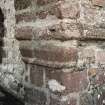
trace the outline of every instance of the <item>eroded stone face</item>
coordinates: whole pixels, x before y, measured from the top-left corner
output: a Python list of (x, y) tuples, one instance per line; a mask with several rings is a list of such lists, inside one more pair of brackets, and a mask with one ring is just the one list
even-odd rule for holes
[(15, 6), (16, 11), (17, 10), (20, 10), (25, 9), (31, 5), (31, 0), (14, 0), (15, 4), (14, 2)]
[[(104, 41), (105, 39), (105, 19), (104, 0), (46, 0), (37, 0), (36, 2), (34, 1), (28, 1), (27, 6), (26, 6), (20, 10), (16, 10), (16, 23), (15, 36), (18, 40), (20, 44), (19, 49), (21, 54), (21, 58), (26, 65), (25, 72), (25, 81), (31, 86), (33, 85), (33, 87), (39, 89), (37, 92), (38, 96), (35, 100), (34, 93), (36, 97), (36, 91), (34, 92), (27, 93), (28, 99), (31, 100), (29, 103), (33, 104), (56, 105), (96, 105), (100, 105), (104, 104), (104, 94), (105, 74), (104, 76), (105, 64), (104, 55), (105, 45)], [(47, 91), (48, 95), (46, 98), (42, 93)], [(24, 5), (26, 4), (21, 4)], [(39, 90), (44, 90), (42, 91)]]

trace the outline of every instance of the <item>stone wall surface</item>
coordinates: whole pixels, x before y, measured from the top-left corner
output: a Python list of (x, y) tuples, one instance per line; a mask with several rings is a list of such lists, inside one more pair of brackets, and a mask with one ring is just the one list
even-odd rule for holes
[[(6, 54), (2, 53), (6, 56), (2, 56), (2, 62), (0, 65), (0, 77), (4, 85), (18, 94), (23, 93), (26, 105), (105, 105), (105, 0), (0, 0), (0, 7), (4, 15), (4, 23), (5, 31), (3, 39), (4, 45), (3, 43), (2, 49)], [(24, 91), (22, 90), (24, 84)]]
[(16, 12), (15, 16), (16, 20), (16, 25), (15, 36), (18, 41), (19, 39), (19, 47), (21, 54), (22, 59), (26, 65), (24, 77), (25, 88), (26, 96), (25, 94), (26, 105), (104, 105), (105, 103), (105, 71), (105, 12), (105, 0), (15, 0), (15, 6)]

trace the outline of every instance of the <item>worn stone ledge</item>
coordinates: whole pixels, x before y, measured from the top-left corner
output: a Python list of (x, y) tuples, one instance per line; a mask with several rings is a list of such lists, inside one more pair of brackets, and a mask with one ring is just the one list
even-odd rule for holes
[(69, 62), (67, 63), (63, 62), (65, 63), (53, 62), (41, 60), (37, 60), (36, 58), (32, 58), (22, 57), (22, 60), (26, 63), (32, 64), (36, 64), (45, 66), (55, 68), (65, 68), (76, 67), (76, 62)]
[(44, 40), (44, 39), (47, 40), (64, 40), (62, 41), (66, 40), (77, 39), (81, 38), (83, 32), (82, 31), (81, 24), (78, 22), (71, 20), (60, 20), (58, 21), (55, 19), (49, 23), (47, 22), (49, 21), (45, 21), (49, 24), (45, 25), (47, 24), (43, 21), (41, 22), (40, 20), (37, 25), (35, 22), (35, 25), (31, 26), (21, 26), (16, 28), (16, 33), (15, 37), (19, 40)]
[[(58, 66), (56, 65), (61, 66), (68, 66), (76, 64), (77, 58), (78, 54), (77, 56), (78, 51), (75, 45), (75, 42), (74, 45), (70, 42), (66, 42), (52, 41), (46, 41), (42, 40), (44, 41), (33, 41), (35, 42), (31, 41), (32, 42), (28, 41), (21, 41), (20, 44), (20, 50), (23, 58), (27, 58), (25, 59), (23, 59), (31, 63), (37, 63), (45, 65), (50, 65), (54, 66), (54, 65)], [(30, 59), (26, 59), (28, 58), (32, 58)]]

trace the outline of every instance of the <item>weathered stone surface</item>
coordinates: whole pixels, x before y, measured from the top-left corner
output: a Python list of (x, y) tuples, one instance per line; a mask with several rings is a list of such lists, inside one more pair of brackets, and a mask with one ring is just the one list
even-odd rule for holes
[(30, 47), (29, 49), (25, 48), (21, 50), (20, 48), (21, 52), (21, 53), (24, 57), (28, 57), (33, 58), (34, 56), (34, 49), (33, 49)]
[(101, 92), (103, 93), (101, 94), (97, 94), (101, 97), (98, 98), (98, 96), (96, 100), (96, 105), (105, 105), (105, 90)]
[(83, 93), (81, 94), (80, 95), (80, 105), (94, 105), (94, 103), (92, 95), (88, 93)]
[(69, 103), (68, 101), (68, 105), (77, 105), (77, 100), (74, 98), (70, 98)]
[(88, 68), (95, 65), (95, 52), (96, 48), (93, 46), (89, 46), (87, 47), (83, 48), (85, 47), (81, 48), (80, 49), (78, 53), (78, 60), (77, 67), (81, 70), (85, 70), (83, 69)]
[(36, 62), (42, 64), (41, 62), (45, 62), (44, 63), (44, 65), (52, 64), (50, 65), (63, 65), (61, 64), (65, 65), (69, 65), (74, 64), (76, 63), (77, 55), (77, 49), (75, 47), (71, 47), (70, 43), (68, 42), (69, 43), (64, 43), (53, 41), (40, 41), (34, 42), (36, 41), (32, 42), (26, 41), (21, 41), (20, 46), (20, 50), (23, 57), (31, 57), (35, 58), (33, 60), (33, 62)]
[(105, 38), (105, 29), (100, 29), (102, 28), (98, 29), (100, 28), (96, 29), (93, 29), (89, 30), (86, 32), (86, 36), (83, 37), (87, 39), (89, 38), (90, 39), (98, 39), (102, 40), (100, 39), (104, 40)]
[(36, 12), (36, 17), (40, 19), (45, 19), (47, 17), (48, 13), (48, 11), (45, 11), (44, 10)]
[(47, 97), (46, 93), (41, 90), (33, 88), (25, 88), (25, 101), (31, 104), (32, 105), (46, 105), (47, 103)]
[(16, 14), (15, 17), (16, 17), (16, 21), (17, 23), (25, 21), (23, 22), (27, 22), (34, 21), (36, 20), (36, 12), (34, 11), (30, 12), (28, 11), (20, 14)]
[(94, 58), (95, 56), (95, 48), (93, 46), (93, 48), (90, 46), (86, 47), (88, 48), (84, 47), (86, 48), (81, 48), (80, 52), (81, 50), (80, 54), (80, 57), (83, 58)]
[(93, 5), (92, 7), (91, 1), (86, 1), (82, 0), (81, 5), (82, 5), (81, 9), (82, 8), (80, 13), (81, 13), (80, 19), (81, 23), (91, 26), (92, 25), (97, 24), (98, 21), (99, 23), (99, 19), (101, 22), (101, 20), (98, 9), (96, 9)]
[(40, 87), (44, 85), (43, 81), (45, 81), (43, 76), (44, 68), (41, 67), (37, 65), (31, 65), (30, 72), (30, 77), (29, 75), (31, 83), (37, 86), (41, 86)]
[(16, 10), (20, 10), (25, 9), (31, 5), (31, 0), (15, 0), (15, 8)]
[(92, 0), (93, 5), (97, 6), (101, 6), (101, 7), (105, 6), (105, 1), (103, 0)]
[[(48, 83), (52, 80), (54, 80), (60, 84), (60, 85), (65, 87), (64, 90), (61, 91), (63, 94), (67, 93), (65, 94), (72, 92), (78, 92), (87, 88), (88, 84), (87, 75), (86, 71), (78, 72), (69, 73), (71, 72), (65, 72), (66, 70), (61, 71), (57, 70), (46, 70), (47, 75), (47, 79)], [(57, 90), (56, 88), (54, 92), (61, 92), (59, 91), (58, 90), (60, 89)], [(53, 90), (53, 88), (50, 89)]]
[(19, 28), (16, 29), (16, 33), (15, 37), (20, 40), (20, 39), (23, 40), (31, 40), (33, 36), (32, 27), (27, 27), (29, 26), (25, 27)]
[(91, 95), (90, 93), (84, 93), (80, 94), (80, 105), (95, 105), (93, 104), (100, 105), (104, 105), (105, 103), (104, 104), (105, 97), (104, 99), (105, 93), (105, 91), (101, 91), (103, 92), (100, 94), (97, 93), (97, 95), (93, 94), (95, 95)]
[(97, 72), (96, 79), (96, 83), (94, 84), (97, 84), (101, 86), (101, 85), (105, 84), (105, 71), (103, 70), (98, 70)]

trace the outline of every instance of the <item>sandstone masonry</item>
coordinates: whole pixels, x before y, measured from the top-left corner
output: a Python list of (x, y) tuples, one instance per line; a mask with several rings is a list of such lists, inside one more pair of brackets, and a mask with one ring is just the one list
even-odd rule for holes
[(1, 51), (6, 52), (1, 54), (0, 75), (0, 79), (2, 84), (13, 92), (18, 96), (23, 96), (26, 105), (105, 105), (105, 0), (1, 0), (0, 3), (1, 12), (4, 20), (1, 22), (0, 20), (0, 26), (5, 30), (4, 35), (0, 38), (3, 43), (1, 47)]

